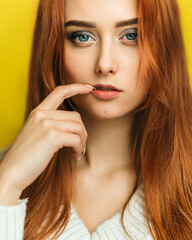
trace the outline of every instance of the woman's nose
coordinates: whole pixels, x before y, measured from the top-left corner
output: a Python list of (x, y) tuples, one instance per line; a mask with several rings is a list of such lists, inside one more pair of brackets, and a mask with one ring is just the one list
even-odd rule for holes
[(118, 70), (118, 66), (117, 61), (115, 58), (115, 53), (113, 48), (109, 42), (106, 42), (106, 43), (102, 45), (98, 54), (98, 58), (96, 63), (95, 66), (95, 71), (97, 74), (104, 75), (114, 75), (116, 74)]

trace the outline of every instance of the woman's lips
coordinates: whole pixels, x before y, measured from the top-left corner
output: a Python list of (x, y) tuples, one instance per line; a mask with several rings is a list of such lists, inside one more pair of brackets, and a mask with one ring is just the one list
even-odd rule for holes
[(117, 90), (111, 91), (103, 90), (93, 89), (93, 91), (91, 93), (95, 96), (101, 99), (111, 99), (116, 97), (122, 92), (120, 91), (115, 91)]

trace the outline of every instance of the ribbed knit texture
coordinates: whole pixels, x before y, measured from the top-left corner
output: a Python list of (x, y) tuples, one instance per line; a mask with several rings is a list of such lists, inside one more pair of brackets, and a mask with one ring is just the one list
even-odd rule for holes
[[(125, 211), (124, 220), (125, 227), (131, 237), (128, 237), (125, 232), (121, 225), (120, 220), (122, 209), (117, 213), (110, 218), (100, 224), (92, 234), (90, 234), (87, 227), (82, 221), (78, 215), (73, 205), (71, 203), (71, 212), (70, 219), (64, 231), (58, 239), (59, 240), (124, 240), (152, 240), (146, 220), (145, 216), (144, 203), (145, 205), (144, 196), (143, 185), (141, 185), (132, 197)], [(26, 206), (28, 199), (27, 197), (26, 199), (20, 200), (17, 206), (4, 206), (0, 205), (0, 240), (23, 240), (24, 222), (26, 214)]]
[(21, 200), (19, 198), (18, 203), (18, 205), (14, 206), (4, 206), (0, 205), (0, 240), (19, 240), (23, 239), (24, 223), (24, 222), (26, 215), (26, 203), (28, 202), (28, 198)]

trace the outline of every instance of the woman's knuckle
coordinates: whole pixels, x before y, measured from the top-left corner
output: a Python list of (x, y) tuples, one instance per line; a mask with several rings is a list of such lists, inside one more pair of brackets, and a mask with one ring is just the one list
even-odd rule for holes
[(46, 133), (46, 136), (49, 141), (51, 141), (55, 139), (57, 134), (56, 130), (52, 128), (49, 128)]
[(75, 123), (78, 131), (81, 131), (82, 129), (82, 124), (79, 122), (77, 122)]
[(74, 143), (75, 141), (75, 145), (80, 145), (81, 144), (81, 140), (80, 136), (77, 135), (75, 138)]
[(79, 121), (81, 119), (81, 115), (76, 111), (74, 111), (75, 118), (76, 117)]
[(50, 126), (50, 120), (48, 119), (43, 119), (41, 122), (41, 126), (44, 128), (46, 128)]
[(43, 114), (42, 110), (41, 110), (37, 109), (39, 110), (34, 110), (32, 114), (33, 119), (36, 121), (40, 120), (42, 118)]

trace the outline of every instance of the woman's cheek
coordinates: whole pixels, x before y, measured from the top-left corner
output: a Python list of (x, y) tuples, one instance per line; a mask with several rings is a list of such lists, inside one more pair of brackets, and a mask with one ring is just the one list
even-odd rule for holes
[(87, 83), (92, 81), (87, 77), (91, 75), (90, 74), (89, 72), (91, 67), (86, 58), (81, 54), (68, 54), (70, 53), (66, 54), (66, 69), (65, 67), (67, 78), (67, 82), (70, 83)]

